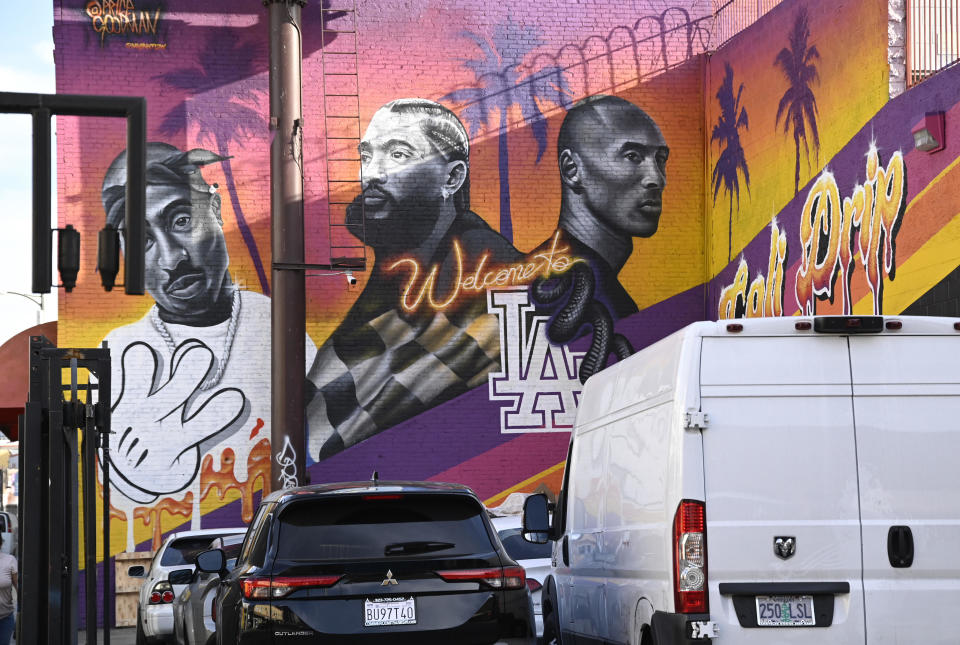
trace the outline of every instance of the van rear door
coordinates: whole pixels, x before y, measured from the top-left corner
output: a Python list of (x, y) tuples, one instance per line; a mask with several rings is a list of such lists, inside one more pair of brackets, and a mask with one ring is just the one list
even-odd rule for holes
[[(732, 336), (703, 338), (700, 373), (702, 411), (708, 415), (707, 427), (702, 432), (706, 502), (708, 575), (711, 619), (718, 622), (723, 639), (738, 643), (864, 643), (864, 632), (857, 470), (847, 338), (810, 335), (787, 337)], [(814, 626), (758, 626), (758, 622), (808, 622), (809, 600), (812, 596)]]
[(867, 636), (870, 643), (956, 643), (958, 638), (954, 620), (960, 600), (960, 469), (957, 465), (960, 441), (960, 337), (885, 335), (850, 337), (863, 530), (864, 580)]

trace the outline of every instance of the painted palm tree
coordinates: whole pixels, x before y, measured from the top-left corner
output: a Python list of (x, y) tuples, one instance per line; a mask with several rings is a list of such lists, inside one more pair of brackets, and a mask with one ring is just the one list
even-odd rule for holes
[(265, 131), (265, 118), (259, 104), (267, 89), (258, 68), (257, 59), (261, 54), (252, 43), (244, 42), (230, 29), (213, 30), (200, 57), (204, 66), (171, 70), (156, 77), (166, 84), (185, 92), (186, 98), (168, 112), (159, 126), (160, 132), (167, 136), (173, 136), (183, 131), (189, 123), (197, 125), (199, 142), (213, 146), (218, 154), (227, 158), (222, 165), (229, 195), (239, 230), (256, 269), (263, 294), (270, 295), (270, 288), (261, 257), (248, 223), (243, 213), (230, 160), (230, 147)]
[(800, 171), (800, 143), (803, 142), (808, 168), (810, 164), (810, 149), (807, 126), (812, 137), (817, 160), (820, 147), (817, 124), (818, 109), (811, 84), (820, 80), (815, 62), (821, 58), (816, 46), (807, 46), (810, 34), (806, 9), (800, 8), (789, 36), (789, 46), (782, 49), (775, 58), (774, 66), (779, 66), (789, 85), (779, 103), (776, 118), (776, 125), (779, 125), (782, 115), (784, 134), (792, 128), (795, 145), (795, 194), (799, 191)]
[[(500, 233), (509, 240), (513, 240), (510, 200), (508, 134), (508, 115), (516, 105), (538, 144), (536, 163), (540, 161), (547, 145), (547, 122), (537, 102), (543, 101), (565, 106), (569, 94), (561, 69), (557, 67), (549, 67), (539, 70), (536, 74), (522, 78), (519, 71), (523, 58), (533, 49), (545, 43), (535, 29), (508, 21), (495, 27), (491, 43), (481, 35), (468, 31), (461, 32), (480, 48), (481, 58), (460, 59), (475, 76), (475, 86), (454, 90), (439, 100), (465, 105), (460, 113), (472, 135), (490, 124), (495, 112), (499, 114), (498, 146), (498, 168), (500, 180)], [(561, 79), (559, 87), (555, 79)]]
[(740, 84), (735, 97), (733, 91), (733, 69), (729, 63), (725, 63), (725, 75), (716, 96), (721, 108), (721, 112), (711, 134), (711, 144), (716, 140), (721, 149), (713, 170), (712, 179), (714, 190), (713, 201), (715, 205), (719, 190), (722, 186), (727, 194), (730, 206), (728, 233), (728, 263), (732, 253), (733, 203), (735, 197), (739, 208), (740, 182), (739, 176), (742, 172), (749, 194), (749, 172), (739, 134), (740, 128), (749, 129), (747, 110), (740, 105), (744, 84)]

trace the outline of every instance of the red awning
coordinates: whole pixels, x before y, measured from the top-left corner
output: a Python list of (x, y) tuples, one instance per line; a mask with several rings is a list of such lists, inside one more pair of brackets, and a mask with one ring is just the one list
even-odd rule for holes
[(29, 328), (12, 337), (0, 347), (0, 431), (12, 440), (18, 440), (18, 416), (23, 412), (29, 389), (29, 344), (31, 336), (42, 335), (55, 344), (57, 337), (57, 322), (53, 321)]

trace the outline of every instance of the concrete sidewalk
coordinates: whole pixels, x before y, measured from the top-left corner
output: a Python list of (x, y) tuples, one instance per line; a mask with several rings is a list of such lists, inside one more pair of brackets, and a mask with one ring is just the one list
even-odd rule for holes
[[(136, 631), (134, 627), (126, 627), (122, 628), (115, 628), (110, 630), (110, 645), (135, 645), (136, 637)], [(78, 632), (78, 645), (86, 645), (86, 630)], [(96, 645), (102, 645), (104, 642), (102, 629), (98, 629)]]

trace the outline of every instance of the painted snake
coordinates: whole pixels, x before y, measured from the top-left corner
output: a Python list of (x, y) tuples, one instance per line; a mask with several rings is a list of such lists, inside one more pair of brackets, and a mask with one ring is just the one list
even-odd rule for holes
[(535, 280), (531, 286), (532, 297), (538, 304), (547, 305), (555, 303), (566, 293), (570, 293), (566, 303), (554, 317), (547, 330), (548, 339), (555, 344), (563, 344), (573, 339), (584, 324), (590, 324), (594, 330), (591, 344), (580, 366), (579, 377), (582, 384), (591, 376), (605, 367), (609, 356), (613, 352), (620, 361), (632, 354), (634, 350), (629, 341), (622, 335), (613, 331), (613, 321), (605, 305), (593, 299), (595, 290), (595, 278), (592, 270), (584, 264), (576, 264), (565, 274)]

